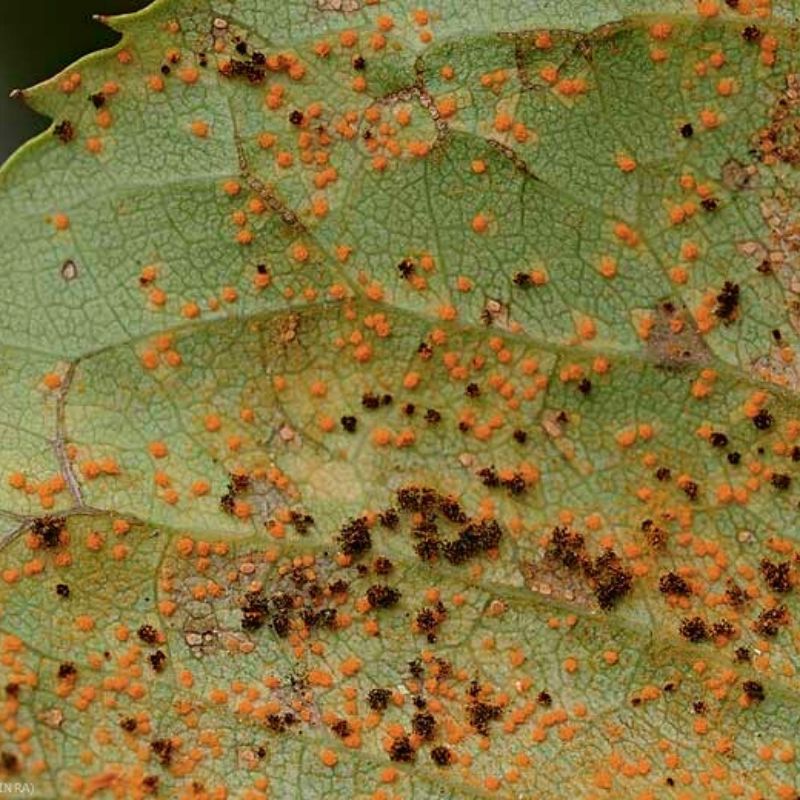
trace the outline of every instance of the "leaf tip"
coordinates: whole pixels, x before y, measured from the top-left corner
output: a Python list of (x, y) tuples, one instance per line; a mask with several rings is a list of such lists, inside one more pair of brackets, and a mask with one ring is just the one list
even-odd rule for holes
[(117, 32), (121, 32), (115, 23), (118, 18), (123, 15), (93, 14), (92, 17), (93, 22), (98, 23), (108, 28)]

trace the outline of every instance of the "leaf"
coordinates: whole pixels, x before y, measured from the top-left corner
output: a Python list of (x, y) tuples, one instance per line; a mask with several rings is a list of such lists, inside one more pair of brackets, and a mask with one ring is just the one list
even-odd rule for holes
[(473, 797), (796, 797), (798, 692), (796, 468), (799, 457), (797, 246), (798, 76), (795, 3), (634, 2), (373, 3), (368, 0), (161, 0), (142, 13), (112, 19), (122, 42), (22, 94), (54, 123), (2, 169), (2, 521), (3, 780), (36, 797), (370, 798)]

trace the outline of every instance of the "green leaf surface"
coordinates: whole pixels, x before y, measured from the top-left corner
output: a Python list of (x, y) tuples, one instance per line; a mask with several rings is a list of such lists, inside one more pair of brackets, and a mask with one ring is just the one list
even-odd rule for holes
[(109, 20), (123, 40), (21, 95), (54, 125), (8, 161), (2, 170), (0, 281), (0, 680), (5, 689), (0, 740), (1, 793), (50, 798), (564, 798), (797, 798), (798, 792), (797, 464), (800, 460), (798, 190), (800, 80), (795, 3), (759, 0), (429, 2), (424, 8), (398, 0), (160, 0), (142, 12)]

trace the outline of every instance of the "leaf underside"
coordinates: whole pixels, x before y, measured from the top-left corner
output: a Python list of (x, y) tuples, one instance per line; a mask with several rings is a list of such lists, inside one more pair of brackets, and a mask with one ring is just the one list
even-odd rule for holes
[(800, 82), (795, 3), (742, 0), (431, 2), (424, 8), (398, 0), (159, 0), (143, 12), (110, 20), (122, 41), (22, 95), (54, 125), (9, 160), (2, 170), (0, 282), (0, 683), (3, 687), (0, 783), (35, 784), (35, 797), (292, 798), (796, 798), (798, 698), (797, 557), (800, 283), (796, 164), (800, 158)]

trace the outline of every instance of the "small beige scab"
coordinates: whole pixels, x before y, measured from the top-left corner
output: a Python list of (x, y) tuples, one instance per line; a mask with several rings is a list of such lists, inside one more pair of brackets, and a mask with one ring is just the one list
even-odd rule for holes
[(541, 425), (546, 434), (552, 438), (560, 438), (564, 432), (563, 424), (559, 419), (558, 413), (553, 411), (547, 411), (543, 413)]
[(738, 251), (747, 257), (751, 258), (760, 257), (766, 257), (766, 250), (760, 242), (754, 241), (746, 241), (738, 244), (737, 247)]
[(281, 323), (279, 329), (279, 340), (284, 344), (288, 344), (294, 342), (297, 337), (299, 325), (299, 316), (296, 314), (289, 314)]
[(510, 312), (508, 306), (497, 299), (489, 298), (486, 302), (481, 313), (481, 320), (485, 325), (500, 328), (500, 329), (509, 330), (511, 325)]
[(70, 282), (78, 277), (78, 269), (76, 264), (72, 259), (68, 259), (61, 265), (60, 272), (61, 276), (66, 282)]
[(38, 715), (38, 719), (45, 725), (51, 728), (60, 728), (64, 719), (64, 714), (59, 708), (52, 708), (44, 711)]
[(503, 615), (508, 610), (508, 605), (505, 601), (494, 599), (489, 604), (486, 611), (486, 615), (490, 617), (498, 617)]
[(361, 6), (359, 0), (317, 0), (317, 9), (321, 11), (350, 13), (359, 10)]
[(221, 642), (224, 649), (229, 652), (234, 653), (241, 653), (246, 654), (252, 652), (255, 648), (255, 644), (244, 634), (238, 632), (226, 631), (221, 634)]
[(745, 165), (738, 161), (731, 159), (724, 164), (721, 171), (721, 178), (723, 183), (727, 188), (740, 190), (754, 188), (757, 184), (758, 171), (756, 166), (751, 164)]
[(248, 747), (239, 748), (238, 755), (239, 764), (244, 768), (249, 770), (253, 770), (257, 768), (263, 755), (260, 756), (256, 751)]
[(566, 460), (572, 463), (573, 467), (584, 475), (590, 475), (593, 471), (593, 465), (586, 460), (576, 461), (576, 448), (573, 442), (564, 436), (565, 430), (565, 425), (559, 412), (549, 410), (542, 414), (541, 428), (550, 438), (555, 446)]
[(281, 427), (278, 432), (279, 438), (284, 442), (289, 442), (293, 441), (296, 437), (296, 433), (294, 429), (287, 424)]

